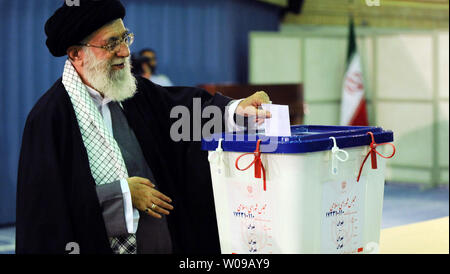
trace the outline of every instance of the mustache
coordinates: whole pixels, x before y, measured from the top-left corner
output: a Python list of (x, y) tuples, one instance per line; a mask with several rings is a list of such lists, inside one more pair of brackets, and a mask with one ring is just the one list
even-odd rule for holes
[(113, 61), (112, 59), (110, 64), (113, 65), (118, 65), (126, 63), (127, 59), (129, 59), (129, 57), (125, 58), (121, 58), (119, 59), (115, 58)]
[(106, 69), (111, 66), (116, 65), (126, 64), (130, 62), (130, 56), (126, 57), (119, 58), (115, 57), (111, 59), (103, 60), (99, 60), (94, 56), (89, 56), (87, 62), (86, 60), (86, 65), (91, 69), (97, 70)]

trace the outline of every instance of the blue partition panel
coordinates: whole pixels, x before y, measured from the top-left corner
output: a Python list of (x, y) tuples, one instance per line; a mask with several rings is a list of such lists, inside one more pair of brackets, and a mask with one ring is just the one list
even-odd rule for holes
[[(252, 0), (147, 0), (122, 0), (127, 10), (125, 24), (137, 35), (131, 50), (136, 51), (144, 47), (154, 48), (158, 54), (159, 64), (158, 70), (167, 75), (176, 85), (193, 85), (212, 82), (247, 82), (248, 32), (254, 30), (277, 31), (279, 24), (279, 11), (276, 7)], [(61, 75), (65, 58), (55, 58), (50, 55), (45, 45), (44, 23), (63, 0), (0, 0), (0, 65), (0, 225), (15, 223), (15, 200), (18, 160), (22, 133), (26, 117), (36, 101)]]

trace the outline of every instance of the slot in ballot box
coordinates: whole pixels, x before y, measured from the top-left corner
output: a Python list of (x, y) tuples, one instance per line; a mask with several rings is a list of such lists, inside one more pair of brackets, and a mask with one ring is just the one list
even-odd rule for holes
[(393, 132), (384, 130), (379, 127), (356, 127), (299, 125), (291, 127), (292, 137), (267, 137), (261, 132), (251, 133), (245, 132), (216, 134), (202, 140), (202, 149), (208, 151), (221, 249), (223, 254), (262, 253), (266, 254), (305, 253), (377, 253), (379, 243), (385, 176), (385, 158), (391, 158), (395, 153), (395, 147), (388, 142), (393, 142)]

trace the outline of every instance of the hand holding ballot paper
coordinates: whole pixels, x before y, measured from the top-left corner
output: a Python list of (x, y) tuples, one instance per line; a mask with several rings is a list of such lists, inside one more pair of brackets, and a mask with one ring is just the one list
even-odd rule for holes
[(263, 110), (270, 112), (272, 116), (271, 119), (267, 119), (264, 121), (265, 135), (268, 136), (291, 136), (291, 131), (289, 115), (289, 105), (266, 104), (262, 104)]
[(241, 101), (236, 109), (236, 114), (241, 116), (248, 117), (252, 117), (256, 118), (256, 122), (260, 124), (264, 121), (265, 118), (270, 118), (271, 116), (270, 112), (268, 112), (259, 108), (262, 104), (266, 104), (270, 102), (269, 96), (263, 91), (259, 91)]
[(265, 136), (291, 136), (289, 113), (289, 106), (283, 105), (272, 104), (268, 95), (263, 91), (259, 91), (242, 101), (238, 106), (236, 110), (236, 114), (247, 117), (254, 117), (253, 121), (258, 125), (258, 129), (265, 129)]

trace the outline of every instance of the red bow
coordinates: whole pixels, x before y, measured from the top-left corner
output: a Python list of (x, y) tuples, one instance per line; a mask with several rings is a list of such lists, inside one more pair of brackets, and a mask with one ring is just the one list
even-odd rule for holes
[[(374, 136), (372, 132), (370, 132), (366, 133), (370, 135), (372, 140), (370, 146), (370, 150), (367, 155), (366, 155), (362, 164), (360, 168), (357, 180), (358, 183), (365, 163), (369, 155), (371, 155), (371, 159), (372, 169), (377, 169), (377, 161), (376, 156), (377, 154), (383, 158), (388, 159), (388, 158), (392, 158), (395, 154), (396, 150), (395, 146), (391, 143), (387, 143), (377, 144), (375, 143)], [(377, 147), (381, 145), (387, 145), (385, 144), (390, 145), (393, 147), (393, 153), (389, 156), (384, 156), (376, 150), (376, 146)]]
[[(256, 149), (253, 153), (246, 153), (239, 156), (236, 160), (235, 165), (238, 170), (243, 171), (247, 170), (248, 169), (253, 165), (255, 165), (255, 170), (254, 168), (255, 174), (255, 178), (261, 178), (261, 171), (262, 169), (263, 181), (263, 187), (265, 192), (266, 190), (266, 178), (265, 169), (261, 161), (260, 142), (262, 141), (258, 139)], [(254, 155), (254, 159), (247, 167), (243, 169), (239, 168), (238, 163), (240, 158), (246, 155), (252, 155), (250, 154)]]

